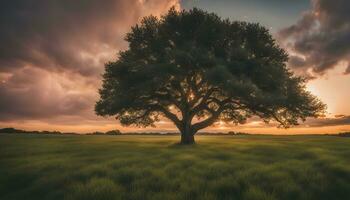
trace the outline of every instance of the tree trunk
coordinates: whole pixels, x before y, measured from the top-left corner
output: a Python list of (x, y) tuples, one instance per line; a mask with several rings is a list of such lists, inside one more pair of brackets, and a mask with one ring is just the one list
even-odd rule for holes
[(181, 144), (188, 145), (194, 144), (195, 142), (194, 137), (194, 133), (191, 124), (192, 119), (189, 114), (189, 112), (182, 112), (186, 114), (183, 115), (183, 122), (182, 126), (180, 130), (181, 130)]
[(181, 135), (181, 144), (189, 145), (191, 144), (195, 144), (194, 136), (195, 135), (190, 132), (182, 132)]

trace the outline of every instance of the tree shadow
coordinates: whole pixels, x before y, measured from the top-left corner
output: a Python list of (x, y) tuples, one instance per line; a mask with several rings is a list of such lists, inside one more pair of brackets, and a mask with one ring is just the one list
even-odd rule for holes
[(183, 144), (180, 142), (175, 142), (177, 143), (173, 143), (169, 145), (168, 144), (168, 148), (175, 149), (190, 149), (198, 147), (198, 145), (196, 143), (192, 144)]

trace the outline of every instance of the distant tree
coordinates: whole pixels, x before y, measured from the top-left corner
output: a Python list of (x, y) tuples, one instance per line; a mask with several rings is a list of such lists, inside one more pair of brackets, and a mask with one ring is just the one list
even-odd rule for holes
[(212, 13), (208, 13), (195, 8), (188, 11), (178, 11), (171, 9), (166, 15), (159, 19), (153, 16), (146, 17), (128, 33), (125, 40), (129, 43), (129, 48), (119, 53), (119, 58), (115, 61), (106, 64), (103, 85), (99, 91), (101, 99), (96, 103), (95, 110), (98, 115), (107, 116), (115, 116), (123, 126), (135, 125), (143, 127), (152, 126), (163, 117), (167, 118), (174, 123), (181, 133), (181, 144), (194, 144), (194, 136), (198, 131), (211, 125), (219, 120), (236, 124), (245, 122), (247, 118), (254, 115), (263, 119), (266, 123), (273, 119), (283, 127), (289, 127), (308, 117), (316, 117), (324, 113), (325, 105), (305, 89), (305, 81), (287, 69), (286, 64), (288, 57), (287, 53), (277, 45), (267, 29), (258, 24), (225, 20)]
[(97, 131), (96, 131), (92, 133), (90, 134), (92, 135), (104, 135), (105, 133)]
[(229, 130), (228, 135), (236, 135), (237, 133), (233, 131), (230, 131)]
[(104, 134), (109, 135), (121, 135), (121, 132), (118, 130), (110, 130), (112, 131), (108, 131)]
[(341, 132), (343, 133), (339, 133), (338, 136), (346, 137), (350, 137), (350, 132)]
[(20, 130), (13, 128), (2, 128), (1, 130), (0, 128), (0, 133), (24, 133), (25, 131), (24, 130)]

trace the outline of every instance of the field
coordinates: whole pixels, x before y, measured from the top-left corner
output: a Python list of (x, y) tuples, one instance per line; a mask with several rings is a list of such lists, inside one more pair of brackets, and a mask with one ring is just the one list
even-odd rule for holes
[(350, 138), (331, 136), (196, 136), (197, 145), (191, 146), (181, 146), (176, 144), (179, 136), (90, 136), (11, 134), (0, 134), (0, 200), (13, 199), (79, 199), (83, 200), (114, 199), (160, 199), (164, 200), (179, 199), (245, 199), (249, 200), (280, 199), (286, 200), (305, 199), (328, 199), (350, 199)]

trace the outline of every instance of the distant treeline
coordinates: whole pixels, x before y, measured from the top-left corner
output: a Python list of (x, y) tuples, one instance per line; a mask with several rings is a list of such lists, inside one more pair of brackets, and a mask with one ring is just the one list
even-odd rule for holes
[[(122, 135), (120, 134), (127, 135), (179, 135), (179, 133), (175, 132), (132, 132), (122, 133), (121, 131), (117, 130), (111, 130), (106, 132), (102, 132), (98, 131), (89, 133), (82, 134), (71, 132), (50, 131), (28, 131), (19, 129), (11, 128), (2, 128), (1, 130), (0, 128), (0, 133), (6, 133), (11, 134), (15, 133), (36, 134), (64, 134), (85, 135)], [(199, 132), (198, 135), (248, 135), (248, 133), (230, 131), (226, 133), (222, 132), (214, 132), (216, 133), (208, 132)]]
[[(62, 132), (56, 131), (28, 131), (19, 129), (11, 128), (2, 128), (1, 130), (0, 128), (0, 133), (10, 133), (8, 134), (15, 133), (19, 133), (36, 134), (63, 134)], [(76, 134), (74, 133), (64, 133), (67, 134)]]
[(344, 137), (350, 137), (350, 132), (341, 132), (343, 133), (339, 133), (338, 135)]
[[(86, 135), (179, 135), (179, 133), (175, 132), (132, 132), (122, 133), (121, 131), (117, 130), (112, 130), (105, 132), (99, 132), (99, 131), (88, 133), (82, 134), (71, 132), (50, 131), (28, 131), (19, 129), (11, 128), (2, 128), (1, 130), (0, 128), (0, 133), (4, 133), (11, 134), (15, 133), (34, 134), (55, 134)], [(197, 135), (251, 135), (250, 133), (229, 131), (231, 132), (214, 132), (216, 133), (210, 132), (198, 132)], [(323, 135), (337, 136), (346, 137), (350, 137), (350, 132), (340, 132), (342, 133), (334, 134), (325, 134)]]
[[(72, 132), (68, 132), (52, 131), (28, 131), (19, 129), (11, 128), (2, 128), (1, 130), (0, 128), (0, 133), (6, 133), (10, 134), (17, 133), (34, 134), (68, 134), (79, 135), (83, 135), (81, 134)], [(112, 131), (102, 132), (98, 132), (86, 133), (86, 135), (121, 135), (122, 133), (118, 130), (110, 130)]]

